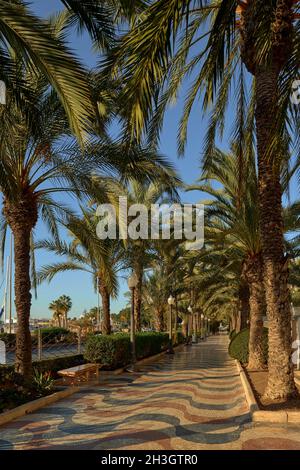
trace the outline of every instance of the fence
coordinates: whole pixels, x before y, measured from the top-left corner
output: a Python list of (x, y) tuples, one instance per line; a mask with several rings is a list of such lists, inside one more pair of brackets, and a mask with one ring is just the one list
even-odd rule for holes
[[(40, 361), (46, 359), (51, 359), (61, 357), (70, 356), (78, 354), (83, 354), (85, 349), (85, 344), (87, 335), (83, 336), (81, 332), (72, 332), (67, 330), (63, 333), (56, 331), (47, 332), (42, 329), (37, 329), (32, 334), (32, 361)], [(0, 359), (0, 363), (10, 365), (14, 364), (15, 360), (16, 346), (16, 338), (15, 334), (7, 334), (5, 333), (0, 335), (0, 345), (1, 352)]]

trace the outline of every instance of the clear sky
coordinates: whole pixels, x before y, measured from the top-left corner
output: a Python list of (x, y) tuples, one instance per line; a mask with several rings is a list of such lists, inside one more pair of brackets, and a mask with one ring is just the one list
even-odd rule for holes
[[(200, 172), (201, 151), (206, 129), (206, 123), (202, 118), (202, 110), (195, 106), (190, 119), (188, 138), (185, 159), (177, 159), (177, 144), (176, 140), (178, 124), (183, 102), (184, 89), (177, 105), (170, 109), (167, 113), (161, 139), (161, 152), (168, 157), (175, 165), (182, 179), (189, 184), (195, 182)], [(76, 272), (57, 275), (50, 284), (44, 284), (38, 288), (38, 299), (33, 299), (32, 308), (32, 317), (44, 317), (49, 316), (48, 305), (54, 299), (63, 294), (69, 295), (72, 299), (73, 305), (70, 317), (81, 314), (83, 310), (97, 305), (97, 296), (93, 289), (91, 277), (87, 273)], [(92, 50), (88, 35), (78, 36), (74, 34), (70, 38), (71, 47), (85, 64), (90, 67), (94, 67), (97, 63), (97, 57)], [(44, 17), (62, 8), (60, 0), (34, 0), (30, 2), (37, 15)], [(125, 280), (121, 280), (119, 298), (112, 303), (112, 312), (118, 312), (126, 303), (124, 293), (127, 289)], [(36, 261), (38, 267), (53, 262), (53, 256), (43, 252), (38, 252)], [(199, 193), (193, 192), (184, 195), (184, 202), (197, 202), (203, 196)], [(47, 237), (47, 232), (41, 223), (37, 225), (38, 238)], [(296, 194), (296, 186), (292, 185), (292, 193)], [(229, 122), (233, 117), (229, 110), (228, 117)], [(3, 296), (3, 286), (0, 295)], [(3, 301), (0, 296), (0, 303)]]

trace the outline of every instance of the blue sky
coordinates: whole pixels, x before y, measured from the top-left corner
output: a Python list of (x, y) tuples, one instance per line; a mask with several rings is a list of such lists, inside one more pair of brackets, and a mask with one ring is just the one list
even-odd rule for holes
[[(195, 182), (200, 172), (200, 159), (207, 123), (203, 120), (201, 107), (194, 106), (189, 125), (188, 142), (184, 159), (177, 159), (177, 136), (178, 122), (181, 112), (184, 95), (184, 89), (177, 105), (171, 108), (167, 113), (161, 139), (160, 151), (174, 163), (182, 179), (189, 184)], [(38, 288), (38, 298), (32, 301), (32, 317), (49, 317), (48, 305), (54, 299), (63, 294), (69, 295), (73, 302), (73, 306), (70, 317), (80, 315), (84, 309), (89, 309), (97, 304), (97, 296), (93, 289), (91, 277), (87, 274), (80, 272), (76, 273), (66, 273), (56, 276), (50, 284), (44, 284)], [(78, 36), (74, 33), (70, 37), (71, 47), (85, 64), (90, 67), (94, 67), (97, 63), (97, 56), (93, 53), (88, 35)], [(35, 0), (30, 2), (37, 15), (44, 17), (62, 8), (60, 0)], [(112, 312), (118, 312), (126, 303), (124, 293), (127, 289), (125, 280), (121, 280), (119, 297), (117, 301), (112, 301)], [(37, 267), (53, 262), (53, 256), (40, 251), (37, 256)], [(201, 197), (201, 193), (193, 192), (184, 195), (184, 202), (197, 202)], [(38, 238), (47, 237), (47, 232), (41, 223), (37, 225)], [(233, 117), (229, 110), (228, 117), (229, 122)], [(296, 186), (292, 185), (292, 193), (296, 193)], [(0, 296), (3, 295), (3, 287)]]

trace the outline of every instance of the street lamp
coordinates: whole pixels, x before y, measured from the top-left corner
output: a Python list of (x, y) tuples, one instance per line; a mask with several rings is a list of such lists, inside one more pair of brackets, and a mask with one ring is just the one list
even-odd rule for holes
[(204, 339), (204, 314), (201, 314), (201, 339)]
[(192, 306), (190, 305), (188, 308), (188, 310), (192, 317), (192, 326), (193, 330), (192, 335), (192, 343), (197, 343), (197, 341), (196, 326), (195, 317)]
[(208, 336), (210, 336), (210, 323), (211, 321), (208, 317)]
[(175, 304), (175, 300), (173, 296), (171, 294), (170, 297), (168, 299), (168, 303), (170, 307), (169, 326), (169, 346), (168, 353), (170, 354), (174, 354), (173, 345), (173, 337), (172, 326), (173, 320), (172, 316), (173, 305)]
[(133, 273), (128, 279), (128, 286), (131, 292), (131, 309), (130, 328), (130, 332), (131, 354), (131, 368), (126, 370), (130, 372), (134, 372), (135, 370), (136, 357), (135, 338), (135, 328), (134, 307), (134, 297), (135, 289), (138, 283), (138, 279), (135, 273)]

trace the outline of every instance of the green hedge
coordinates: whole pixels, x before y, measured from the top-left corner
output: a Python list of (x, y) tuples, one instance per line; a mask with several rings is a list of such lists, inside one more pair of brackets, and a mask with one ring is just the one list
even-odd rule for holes
[[(110, 335), (94, 335), (89, 337), (86, 343), (86, 347), (84, 357), (87, 361), (100, 363), (104, 369), (115, 369), (129, 364), (131, 359), (130, 335), (126, 333), (118, 333)], [(136, 333), (136, 353), (137, 359), (141, 359), (153, 355), (157, 354), (166, 349), (168, 345), (168, 333), (150, 332)]]
[[(238, 360), (242, 363), (247, 363), (249, 356), (249, 335), (251, 329), (247, 328), (242, 330), (233, 337), (229, 345), (229, 353), (231, 357)], [(268, 359), (268, 329), (264, 327), (263, 332), (263, 347), (265, 363), (267, 363)]]
[[(46, 372), (51, 371), (54, 377), (58, 377), (57, 372), (60, 370), (72, 367), (83, 364), (86, 362), (83, 355), (76, 354), (78, 355), (74, 355), (56, 358), (47, 359), (40, 361), (33, 361), (33, 367), (39, 372)], [(14, 372), (14, 365), (4, 365), (0, 367), (0, 389), (2, 384), (8, 381), (8, 380), (17, 384), (21, 380), (21, 376)]]
[[(77, 337), (76, 333), (74, 333), (64, 328), (58, 327), (50, 327), (48, 328), (44, 328), (40, 329), (43, 344), (54, 344), (58, 342), (64, 342), (70, 343), (75, 342), (77, 341)], [(35, 330), (33, 334), (33, 340), (37, 339), (38, 330)]]
[(229, 337), (231, 341), (236, 335), (237, 334), (235, 330), (233, 330), (229, 333)]

